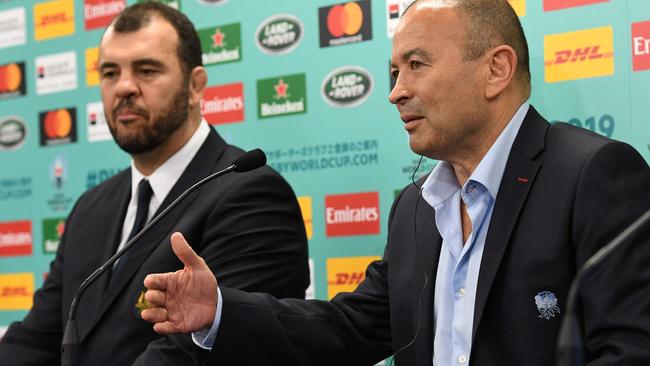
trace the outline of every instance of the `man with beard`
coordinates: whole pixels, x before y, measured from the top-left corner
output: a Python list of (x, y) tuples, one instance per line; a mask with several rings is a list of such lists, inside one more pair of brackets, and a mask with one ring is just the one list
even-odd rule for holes
[[(108, 27), (101, 40), (99, 64), (103, 104), (110, 130), (117, 144), (132, 157), (131, 167), (81, 196), (67, 219), (66, 229), (44, 285), (34, 295), (34, 306), (24, 320), (11, 325), (0, 344), (1, 365), (59, 365), (62, 336), (71, 302), (82, 281), (118, 250), (150, 220), (163, 210), (186, 189), (206, 176), (230, 165), (243, 151), (225, 143), (200, 115), (200, 101), (208, 78), (202, 65), (199, 38), (191, 22), (181, 13), (167, 6), (154, 3), (143, 3), (126, 8)], [(305, 230), (295, 196), (286, 181), (267, 166), (250, 172), (227, 175), (208, 184), (190, 195), (136, 243), (107, 273), (91, 285), (79, 301), (76, 320), (81, 346), (81, 365), (144, 365), (191, 364), (196, 355), (189, 335), (160, 336), (138, 315), (144, 304), (142, 282), (146, 273), (177, 270), (183, 267), (169, 247), (171, 232), (182, 231), (224, 284), (244, 290), (269, 292), (279, 297), (303, 298), (309, 280)]]

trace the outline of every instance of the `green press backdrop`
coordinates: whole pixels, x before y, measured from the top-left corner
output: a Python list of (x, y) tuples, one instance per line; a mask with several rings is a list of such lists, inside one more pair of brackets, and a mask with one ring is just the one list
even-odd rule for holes
[[(203, 106), (205, 116), (228, 142), (246, 149), (260, 147), (267, 152), (269, 163), (288, 180), (300, 198), (308, 234), (313, 281), (308, 296), (326, 300), (339, 290), (353, 289), (362, 278), (366, 263), (383, 253), (388, 213), (396, 192), (408, 183), (418, 159), (408, 148), (408, 139), (395, 107), (388, 103), (391, 32), (408, 0), (368, 0), (345, 3), (328, 0), (181, 0), (169, 2), (190, 17), (200, 34), (209, 81)], [(117, 0), (0, 0), (0, 336), (11, 322), (22, 318), (30, 307), (33, 291), (41, 286), (52, 261), (66, 217), (78, 195), (129, 165), (129, 158), (112, 141), (105, 126), (96, 72), (97, 46), (105, 24), (130, 1)], [(530, 49), (533, 91), (531, 101), (549, 120), (563, 120), (631, 144), (650, 161), (650, 0), (512, 0), (527, 34)], [(417, 175), (429, 172), (436, 162), (426, 160)]]

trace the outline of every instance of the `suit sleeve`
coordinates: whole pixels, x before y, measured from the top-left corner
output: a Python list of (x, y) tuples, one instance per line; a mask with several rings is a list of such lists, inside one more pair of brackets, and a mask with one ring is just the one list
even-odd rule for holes
[[(650, 359), (650, 283), (650, 230), (646, 230), (621, 247), (602, 263), (586, 280), (579, 294), (580, 300), (579, 308), (583, 314), (587, 364), (591, 366), (618, 365), (650, 365)], [(576, 194), (575, 209), (573, 215), (573, 241), (576, 248), (576, 260), (582, 265), (589, 257), (606, 244), (650, 208), (650, 169), (641, 156), (631, 147), (623, 143), (611, 142), (594, 152), (585, 165), (581, 174)]]
[(202, 246), (198, 251), (223, 285), (251, 292), (265, 292), (281, 298), (285, 297), (304, 298), (309, 281), (307, 242), (303, 220), (295, 195), (286, 181), (276, 173), (267, 168), (243, 176), (223, 196), (207, 219)]
[[(208, 365), (341, 365), (369, 365), (387, 358), (392, 352), (391, 346), (388, 279), (389, 253), (391, 247), (387, 247), (383, 260), (373, 262), (367, 269), (365, 279), (353, 293), (339, 293), (331, 302), (315, 300), (277, 299), (269, 294), (249, 293), (220, 285), (223, 299), (223, 309), (220, 327), (209, 359)], [(391, 220), (399, 201), (399, 197), (394, 204), (390, 216)]]
[[(280, 298), (304, 298), (309, 281), (307, 242), (302, 216), (293, 191), (282, 177), (268, 169), (261, 169), (250, 174), (242, 174), (237, 181), (221, 194), (203, 224), (200, 237), (187, 238), (190, 243), (213, 271), (222, 285), (246, 291), (269, 293)], [(133, 365), (152, 365), (193, 364), (209, 353), (195, 346), (189, 335), (172, 335), (150, 343)]]
[[(63, 253), (67, 236), (64, 232), (54, 260), (50, 265), (50, 271), (41, 288), (35, 292), (32, 307), (23, 321), (12, 323), (0, 343), (0, 359), (3, 365), (11, 366), (48, 365), (55, 365), (60, 364), (61, 343), (63, 331), (62, 296), (62, 270), (64, 263)], [(68, 222), (74, 217), (74, 208), (69, 216)]]

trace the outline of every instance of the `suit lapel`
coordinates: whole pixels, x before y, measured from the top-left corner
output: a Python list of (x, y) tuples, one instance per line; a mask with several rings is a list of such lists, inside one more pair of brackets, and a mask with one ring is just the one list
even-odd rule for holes
[[(419, 332), (415, 341), (416, 360), (423, 359), (416, 355), (433, 355), (433, 311), (434, 289), (442, 239), (435, 225), (435, 210), (420, 196), (416, 215), (417, 231), (417, 245), (418, 251), (415, 266), (416, 285), (412, 308), (413, 312), (413, 332)], [(424, 277), (421, 273), (422, 267), (427, 276), (427, 283), (423, 291)], [(419, 323), (419, 331), (417, 328)]]
[(163, 210), (184, 191), (197, 182), (213, 172), (225, 168), (233, 162), (230, 161), (220, 160), (221, 156), (225, 149), (226, 145), (225, 141), (210, 127), (210, 132), (206, 140), (194, 158), (183, 173), (177, 182), (172, 188), (170, 192), (160, 206), (155, 215), (157, 215)]
[[(138, 271), (151, 252), (157, 247), (160, 242), (166, 241), (176, 221), (182, 217), (182, 213), (190, 206), (192, 202), (199, 195), (200, 190), (192, 193), (174, 209), (174, 213), (168, 215), (159, 222), (133, 246), (113, 281), (104, 296), (92, 324), (93, 327), (111, 305)], [(170, 204), (178, 196), (192, 185), (211, 173), (215, 168), (219, 170), (218, 161), (226, 146), (225, 142), (221, 139), (215, 131), (211, 128), (210, 134), (195, 156), (180, 177), (167, 196), (154, 216), (156, 216)]]
[[(117, 177), (108, 192), (104, 194), (106, 202), (98, 203), (97, 207), (112, 207), (117, 203), (116, 210), (109, 210), (97, 209), (98, 217), (94, 218), (98, 224), (93, 226), (92, 237), (93, 247), (101, 248), (100, 256), (97, 260), (96, 268), (105, 262), (115, 253), (122, 229), (123, 223), (130, 197), (131, 173), (129, 168)], [(109, 278), (106, 274), (97, 278), (96, 282), (89, 286), (80, 301), (76, 316), (78, 320), (80, 334), (83, 336), (90, 328), (83, 327), (90, 324), (103, 297)]]
[(479, 273), (473, 325), (472, 340), (474, 340), (487, 300), (491, 288), (519, 215), (541, 165), (541, 159), (532, 160), (543, 150), (545, 137), (549, 124), (531, 107), (524, 120), (511, 149), (500, 186), (487, 235)]

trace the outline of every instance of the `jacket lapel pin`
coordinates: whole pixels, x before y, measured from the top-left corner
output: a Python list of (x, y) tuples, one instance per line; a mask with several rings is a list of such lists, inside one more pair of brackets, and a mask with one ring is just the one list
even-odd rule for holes
[(145, 294), (147, 290), (146, 288), (142, 290), (139, 292), (135, 307), (137, 309), (138, 313), (140, 313), (144, 310), (152, 307), (150, 303), (145, 299)]
[(535, 303), (540, 314), (539, 318), (549, 319), (555, 317), (555, 315), (560, 313), (560, 309), (557, 305), (558, 301), (554, 293), (548, 291), (544, 291), (539, 293), (535, 296)]

